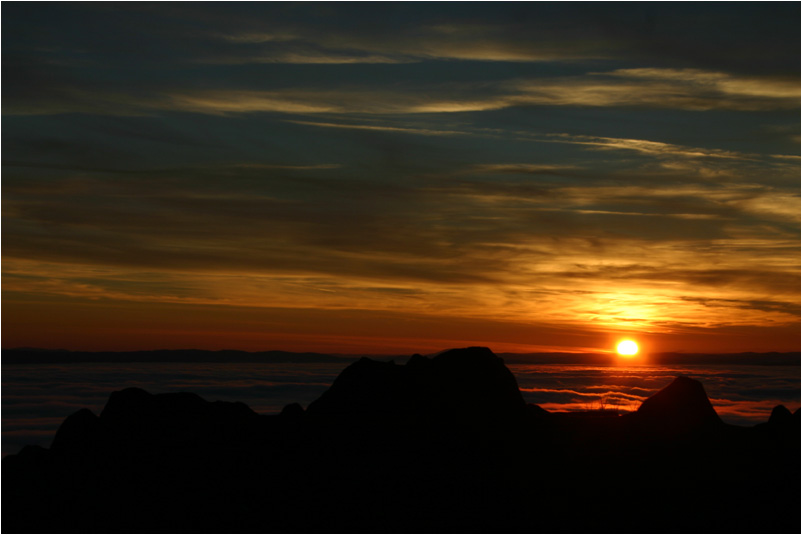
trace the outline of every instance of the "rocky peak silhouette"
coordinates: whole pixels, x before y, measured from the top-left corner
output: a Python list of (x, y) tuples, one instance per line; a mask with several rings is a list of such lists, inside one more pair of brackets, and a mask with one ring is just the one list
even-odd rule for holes
[(119, 391), (115, 391), (111, 393), (108, 400), (101, 413), (101, 417), (107, 421), (122, 418), (133, 412), (139, 412), (145, 410), (152, 410), (154, 407), (154, 396), (140, 388), (131, 387)]
[(283, 407), (280, 416), (287, 418), (291, 418), (295, 419), (299, 418), (303, 416), (305, 412), (302, 406), (298, 403), (292, 403)]
[(783, 405), (779, 405), (774, 407), (769, 418), (768, 423), (771, 425), (779, 425), (783, 426), (792, 425), (794, 422), (794, 416), (789, 409), (788, 409)]
[(658, 434), (684, 434), (722, 425), (723, 423), (710, 402), (701, 382), (686, 376), (678, 376), (673, 382), (644, 401), (637, 411), (635, 416), (639, 422)]
[(124, 449), (139, 447), (163, 447), (192, 444), (202, 445), (208, 442), (220, 442), (246, 433), (259, 416), (242, 402), (206, 401), (196, 394), (183, 392), (179, 393), (151, 394), (139, 388), (127, 388), (112, 393), (98, 418), (87, 409), (83, 409), (68, 417), (59, 428), (52, 444), (54, 450), (89, 448), (93, 451), (110, 445)]
[(381, 362), (363, 358), (346, 368), (323, 395), (308, 407), (308, 414), (409, 414), (480, 418), (505, 415), (523, 411), (525, 404), (513, 375), (493, 352), (483, 346), (445, 351), (430, 359), (416, 354), (403, 367), (392, 362)]
[(103, 442), (106, 434), (106, 430), (98, 417), (89, 409), (83, 408), (69, 416), (62, 422), (56, 433), (51, 445), (51, 450), (58, 451), (70, 450), (75, 451), (93, 449)]

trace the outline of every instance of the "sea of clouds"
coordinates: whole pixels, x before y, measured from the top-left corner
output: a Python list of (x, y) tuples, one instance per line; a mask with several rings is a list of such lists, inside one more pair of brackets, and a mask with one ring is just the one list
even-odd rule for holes
[[(99, 415), (111, 391), (137, 386), (153, 393), (186, 391), (196, 393), (207, 400), (242, 401), (260, 414), (276, 414), (288, 403), (298, 402), (305, 407), (324, 392), (346, 365), (345, 361), (341, 364), (204, 364), (138, 363), (116, 364), (107, 363), (47, 365), (6, 365), (2, 367), (2, 455), (16, 453), (26, 444), (49, 446), (60, 423), (69, 415), (82, 408), (88, 408)], [(610, 408), (624, 411), (637, 409), (642, 400), (666, 386), (678, 375), (688, 375), (702, 382), (716, 410), (725, 422), (738, 425), (753, 425), (767, 420), (773, 407), (782, 403), (793, 411), (800, 407), (800, 368), (792, 366), (764, 366), (600, 367), (549, 365), (510, 365), (526, 401), (552, 411)]]

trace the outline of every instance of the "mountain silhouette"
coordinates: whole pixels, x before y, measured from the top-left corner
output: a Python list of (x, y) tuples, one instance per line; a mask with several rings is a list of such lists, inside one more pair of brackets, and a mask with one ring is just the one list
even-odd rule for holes
[(644, 401), (637, 412), (623, 416), (612, 412), (554, 413), (524, 402), (512, 372), (488, 348), (449, 349), (431, 358), (414, 355), (403, 365), (363, 358), (346, 367), (327, 391), (307, 408), (292, 403), (276, 415), (258, 415), (242, 403), (207, 401), (192, 393), (152, 394), (135, 387), (113, 392), (99, 416), (84, 408), (64, 420), (50, 448), (28, 447), (3, 459), (2, 532), (147, 533), (333, 533), (533, 533), (751, 532), (794, 533), (800, 530), (799, 418), (778, 407), (768, 422), (749, 428), (723, 424), (698, 381), (682, 376)]
[(309, 405), (309, 415), (380, 413), (384, 415), (416, 414), (420, 416), (484, 418), (500, 418), (522, 411), (526, 405), (522, 397), (515, 378), (500, 358), (486, 347), (447, 350), (431, 359), (414, 354), (403, 367), (392, 362), (379, 362), (364, 357), (347, 367), (321, 397)]
[(774, 407), (768, 421), (769, 424), (782, 426), (789, 425), (793, 424), (794, 417), (792, 413), (783, 405), (779, 405)]
[(671, 435), (682, 434), (703, 430), (722, 425), (723, 423), (709, 400), (702, 384), (698, 381), (685, 376), (679, 376), (670, 384), (655, 394), (644, 400), (635, 415), (639, 423), (654, 432)]

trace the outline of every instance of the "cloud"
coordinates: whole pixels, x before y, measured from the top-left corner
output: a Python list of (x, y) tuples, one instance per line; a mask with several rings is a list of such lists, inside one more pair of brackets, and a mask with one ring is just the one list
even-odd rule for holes
[(588, 169), (572, 164), (548, 164), (526, 163), (496, 163), (494, 164), (475, 164), (469, 169), (464, 170), (466, 173), (489, 174), (530, 175), (539, 175), (560, 176), (577, 177), (584, 176)]
[(359, 88), (320, 90), (294, 88), (271, 91), (251, 91), (231, 90), (174, 92), (150, 101), (131, 102), (131, 106), (140, 106), (143, 110), (152, 109), (214, 114), (268, 112), (295, 114), (317, 114), (321, 113), (395, 115), (474, 112), (499, 109), (509, 107), (510, 103), (504, 100), (494, 100), (472, 95), (444, 97), (439, 95), (449, 92), (447, 87), (433, 93), (413, 87), (406, 91), (396, 90)]
[(798, 371), (789, 376), (787, 371), (772, 367), (750, 366), (748, 371), (727, 372), (720, 368), (690, 365), (675, 367), (639, 367), (628, 368), (612, 367), (585, 368), (535, 365), (535, 366), (512, 366), (525, 400), (552, 411), (582, 411), (600, 407), (603, 400), (608, 408), (615, 405), (624, 410), (636, 410), (642, 400), (668, 385), (676, 375), (686, 375), (699, 379), (703, 384), (710, 399), (719, 415), (728, 423), (750, 426), (767, 421), (772, 408), (782, 402), (794, 410), (798, 405)]
[(465, 135), (466, 132), (450, 130), (436, 130), (420, 128), (414, 128), (374, 125), (339, 123), (332, 123), (294, 120), (287, 120), (291, 123), (326, 128), (332, 128), (375, 131), (412, 134), (430, 136), (444, 136)]
[(233, 65), (240, 64), (266, 64), (331, 65), (376, 64), (391, 64), (410, 63), (416, 60), (406, 58), (372, 54), (363, 54), (324, 52), (310, 50), (299, 50), (295, 51), (279, 51), (271, 54), (265, 53), (250, 55), (217, 55), (203, 58), (200, 63)]
[[(727, 17), (698, 26), (693, 40), (686, 33), (656, 34), (645, 26), (641, 11), (588, 5), (579, 10), (503, 3), (466, 6), (457, 13), (447, 6), (363, 5), (312, 6), (130, 5), (123, 8), (53, 5), (48, 18), (23, 6), (13, 7), (4, 52), (4, 194), (4, 291), (18, 299), (90, 302), (100, 309), (122, 302), (138, 306), (278, 307), (403, 314), (381, 338), (399, 344), (411, 314), (483, 320), (523, 344), (556, 327), (589, 331), (637, 328), (652, 333), (727, 332), (725, 344), (740, 344), (733, 326), (785, 333), (798, 321), (799, 227), (798, 64), (783, 35), (719, 38)], [(476, 322), (444, 339), (464, 339), (464, 332), (489, 331)], [(777, 21), (775, 8), (751, 7), (766, 20)], [(248, 325), (248, 343), (259, 344), (258, 326)], [(589, 336), (569, 343), (592, 348), (598, 341)], [(355, 336), (327, 341), (359, 345)], [(232, 340), (211, 331), (205, 340)], [(557, 335), (538, 344), (560, 346)], [(727, 41), (726, 54), (712, 49)]]
[(296, 170), (303, 171), (310, 170), (337, 169), (343, 166), (340, 164), (321, 164), (303, 165), (281, 164), (249, 163), (239, 163), (230, 167), (248, 169), (267, 169)]
[(652, 69), (620, 69), (607, 72), (595, 72), (582, 76), (534, 80), (522, 80), (509, 85), (520, 93), (504, 97), (510, 104), (525, 105), (612, 107), (638, 107), (680, 109), (697, 111), (722, 110), (753, 111), (783, 109), (795, 109), (799, 107), (800, 91), (798, 80), (757, 77), (737, 77), (726, 73), (696, 70)]
[(748, 97), (762, 97), (772, 99), (786, 99), (799, 101), (800, 95), (800, 87), (798, 80), (767, 77), (747, 77), (735, 76), (720, 72), (715, 72), (693, 69), (629, 68), (631, 69), (619, 69), (606, 73), (593, 73), (605, 76), (619, 76), (623, 78), (651, 80), (664, 80), (692, 86), (708, 88), (714, 91), (735, 96)]
[(260, 43), (282, 41), (291, 41), (299, 38), (298, 33), (283, 31), (269, 32), (271, 33), (263, 32), (222, 33), (216, 33), (210, 36), (235, 43)]
[(569, 389), (555, 389), (532, 387), (524, 387), (520, 389), (523, 392), (531, 394), (548, 394), (548, 399), (554, 399), (558, 396), (553, 396), (553, 394), (560, 394), (565, 395), (570, 399), (587, 397), (599, 399), (614, 397), (618, 399), (635, 400), (640, 401), (644, 400), (648, 396), (631, 394), (617, 390), (612, 390), (600, 391), (597, 387), (589, 391), (585, 392)]
[(258, 112), (301, 113), (319, 113), (343, 111), (339, 105), (324, 102), (320, 99), (293, 98), (288, 92), (240, 91), (203, 91), (188, 93), (174, 93), (167, 95), (165, 100), (155, 104), (157, 108), (185, 111), (207, 113), (241, 113)]
[[(110, 87), (99, 88), (92, 84), (66, 78), (28, 95), (24, 91), (4, 105), (3, 114), (43, 114), (85, 112), (125, 115), (170, 111), (215, 114), (269, 112), (295, 114), (343, 113), (348, 114), (429, 114), (483, 112), (529, 106), (564, 107), (632, 107), (702, 111), (713, 110), (759, 111), (796, 109), (799, 105), (799, 88), (794, 89), (794, 81), (754, 78), (740, 78), (719, 72), (655, 69), (620, 69), (614, 71), (581, 75), (455, 83), (444, 82), (432, 84), (408, 83), (404, 87), (369, 84), (323, 88), (303, 87), (264, 89), (245, 86), (202, 90), (191, 87), (144, 87), (139, 91)], [(406, 61), (383, 56), (284, 51), (278, 54), (257, 59), (262, 62), (337, 64), (360, 63), (398, 63)], [(258, 61), (241, 57), (241, 61)]]
[[(407, 90), (391, 89), (345, 89), (315, 90), (299, 89), (272, 91), (223, 90), (214, 92), (184, 92), (170, 95), (170, 106), (187, 111), (229, 112), (272, 111), (291, 113), (317, 113), (326, 112), (388, 114), (424, 114), (482, 112), (525, 106), (590, 107), (640, 107), (682, 109), (701, 111), (718, 109), (747, 111), (785, 109), (793, 109), (799, 105), (799, 93), (792, 99), (782, 87), (772, 90), (770, 85), (763, 93), (718, 89), (686, 83), (682, 86), (672, 85), (663, 78), (630, 79), (622, 77), (618, 71), (612, 71), (608, 80), (599, 83), (593, 75), (523, 81), (502, 81), (491, 84), (464, 84), (457, 90), (446, 85), (436, 86), (427, 90), (412, 85)], [(755, 87), (761, 87), (759, 81), (754, 81)], [(720, 73), (709, 73), (724, 77), (728, 76)], [(681, 83), (670, 77), (669, 82)], [(718, 156), (725, 157), (724, 150)]]
[[(798, 323), (798, 245), (790, 225), (783, 237), (772, 199), (790, 199), (794, 196), (765, 186), (651, 183), (623, 186), (604, 181), (566, 185), (563, 178), (582, 179), (586, 170), (570, 164), (472, 164), (446, 176), (404, 174), (404, 180), (351, 179), (349, 168), (322, 164), (302, 165), (247, 162), (223, 166), (163, 169), (81, 179), (65, 189), (63, 180), (40, 181), (36, 189), (13, 175), (7, 175), (4, 215), (4, 292), (148, 303), (185, 303), (234, 306), (295, 306), (301, 302), (332, 310), (348, 306), (369, 310), (422, 311), (466, 317), (483, 316), (485, 310), (508, 321), (528, 320), (558, 324), (577, 322), (611, 328), (627, 325), (662, 332), (698, 326)], [(765, 295), (784, 296), (768, 307)], [(325, 176), (334, 171), (345, 174), (333, 180)]]
[[(552, 183), (507, 182), (492, 180), (451, 180), (431, 188), (488, 208), (504, 205), (510, 210), (567, 211), (589, 215), (632, 216), (664, 218), (668, 217), (692, 220), (735, 220), (745, 215), (756, 215), (768, 221), (795, 222), (799, 220), (799, 196), (783, 189), (763, 185), (735, 183), (724, 184), (720, 182), (706, 184), (684, 183), (666, 185), (662, 176), (653, 183), (626, 185), (611, 185), (605, 182), (569, 186)], [(594, 173), (576, 168), (534, 164), (530, 166), (518, 164), (486, 164), (472, 167), (477, 172), (550, 175), (593, 178)], [(683, 227), (677, 227), (678, 233), (688, 231)], [(657, 228), (648, 228), (649, 232), (658, 232)], [(667, 152), (674, 155), (678, 152)]]
[(688, 147), (661, 142), (636, 139), (611, 138), (564, 134), (550, 134), (550, 136), (560, 142), (597, 147), (604, 150), (629, 150), (649, 155), (691, 158), (715, 158), (739, 160), (752, 159), (756, 156), (743, 154), (733, 151)]
[(797, 194), (769, 191), (762, 194), (741, 197), (727, 201), (730, 205), (735, 206), (746, 212), (756, 214), (771, 219), (798, 222), (800, 221), (800, 196)]
[(446, 24), (427, 24), (411, 26), (399, 26), (356, 32), (345, 32), (335, 29), (322, 32), (314, 28), (296, 27), (291, 31), (248, 32), (224, 34), (217, 36), (228, 42), (248, 45), (248, 50), (254, 50), (253, 45), (269, 45), (260, 49), (264, 56), (246, 54), (239, 61), (236, 56), (230, 56), (231, 62), (248, 61), (260, 62), (273, 60), (279, 62), (295, 48), (316, 48), (324, 55), (335, 57), (342, 55), (354, 58), (376, 58), (382, 63), (403, 63), (413, 61), (451, 60), (493, 62), (547, 62), (583, 59), (597, 59), (609, 56), (609, 44), (587, 39), (568, 40), (555, 38), (551, 33), (544, 37), (544, 32), (532, 32), (520, 25), (485, 23), (468, 23), (456, 21)]

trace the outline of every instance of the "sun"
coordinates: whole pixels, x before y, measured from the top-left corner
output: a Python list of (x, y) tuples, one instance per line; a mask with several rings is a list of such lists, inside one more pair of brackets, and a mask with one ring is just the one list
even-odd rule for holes
[(629, 357), (633, 357), (639, 352), (639, 347), (637, 343), (631, 340), (623, 340), (619, 342), (616, 348), (618, 354), (622, 356)]

